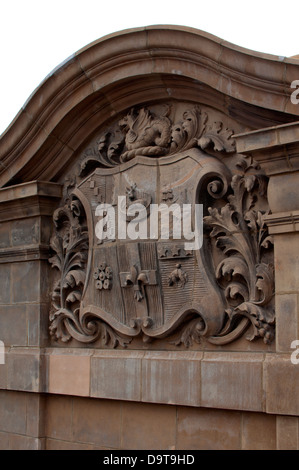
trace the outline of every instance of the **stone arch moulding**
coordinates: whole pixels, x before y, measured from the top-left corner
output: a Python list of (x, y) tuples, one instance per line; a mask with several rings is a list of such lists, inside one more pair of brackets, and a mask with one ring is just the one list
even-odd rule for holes
[(298, 108), (290, 100), (292, 80), (297, 79), (297, 60), (257, 53), (238, 47), (209, 34), (190, 28), (177, 26), (160, 25), (134, 29), (112, 34), (94, 42), (76, 53), (51, 73), (42, 83), (24, 105), (11, 125), (1, 137), (0, 146), (0, 187), (16, 183), (35, 180), (55, 181), (72, 160), (74, 153), (108, 120), (137, 104), (147, 103), (153, 100), (184, 99), (208, 104), (243, 122), (246, 130), (267, 127), (297, 120)]
[[(7, 191), (23, 183), (43, 182), (51, 193), (49, 182), (61, 185), (63, 194), (58, 208), (54, 211), (50, 262), (54, 269), (50, 318), (50, 330), (55, 342), (126, 346), (141, 338), (148, 343), (171, 338), (172, 347), (189, 347), (206, 340), (210, 347), (225, 346), (249, 333), (250, 341), (256, 339), (271, 348), (275, 337), (275, 314), (273, 241), (266, 222), (271, 219), (273, 208), (268, 200), (269, 156), (265, 149), (274, 148), (278, 159), (280, 146), (290, 145), (289, 171), (297, 161), (296, 136), (298, 109), (291, 101), (291, 84), (298, 72), (298, 61), (251, 52), (194, 29), (170, 26), (152, 26), (113, 34), (93, 43), (76, 53), (49, 75), (27, 102), (0, 140), (1, 163), (0, 184)], [(117, 196), (125, 195), (125, 209), (138, 200), (147, 207), (152, 203), (202, 203), (204, 212), (204, 249), (194, 254), (175, 241), (166, 243), (158, 235), (158, 242), (114, 243), (112, 238), (100, 245), (95, 237), (96, 219), (95, 208), (101, 201), (116, 207)]]

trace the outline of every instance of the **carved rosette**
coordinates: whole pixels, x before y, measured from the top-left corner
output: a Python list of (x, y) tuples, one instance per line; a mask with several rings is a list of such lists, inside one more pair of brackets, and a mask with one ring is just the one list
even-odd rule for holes
[[(264, 221), (268, 208), (266, 196), (267, 180), (256, 164), (246, 157), (236, 154), (232, 131), (221, 122), (213, 120), (197, 106), (186, 108), (178, 121), (173, 118), (178, 112), (171, 113), (171, 106), (165, 106), (164, 111), (158, 114), (146, 108), (133, 109), (101, 135), (97, 142), (83, 153), (77, 175), (65, 184), (63, 205), (54, 214), (54, 232), (51, 242), (52, 256), (49, 260), (57, 274), (53, 288), (50, 332), (54, 339), (67, 342), (73, 339), (86, 344), (98, 341), (101, 345), (126, 347), (134, 338), (140, 336), (145, 342), (167, 338), (173, 345), (188, 347), (203, 341), (217, 345), (225, 345), (248, 333), (247, 340), (262, 338), (267, 345), (273, 341), (275, 331), (273, 245)], [(135, 218), (127, 213), (132, 204), (141, 203), (146, 209), (146, 220), (150, 216), (150, 203), (184, 204), (190, 201), (204, 205), (204, 246), (197, 252), (185, 250), (182, 241), (125, 244), (109, 239), (107, 243), (95, 243), (95, 221), (88, 221), (80, 199), (80, 194), (94, 210), (99, 202), (109, 203), (115, 208), (120, 189), (123, 177), (123, 204), (118, 209), (128, 225)], [(163, 164), (158, 180), (156, 174), (156, 164), (144, 164), (144, 159), (135, 165), (130, 161), (139, 156), (154, 158), (167, 157), (166, 165), (174, 165), (178, 181), (168, 181), (166, 168), (163, 180)], [(154, 188), (148, 185), (148, 180), (152, 181)]]

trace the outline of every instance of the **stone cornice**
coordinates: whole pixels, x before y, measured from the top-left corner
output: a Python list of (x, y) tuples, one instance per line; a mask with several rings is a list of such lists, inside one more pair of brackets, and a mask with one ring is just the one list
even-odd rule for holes
[[(283, 122), (282, 113), (288, 122), (299, 115), (298, 106), (292, 104), (290, 98), (292, 91), (289, 84), (298, 77), (299, 64), (298, 60), (257, 53), (238, 47), (209, 34), (190, 28), (171, 26), (151, 26), (129, 30), (107, 36), (89, 45), (72, 56), (49, 75), (28, 100), (0, 140), (0, 187), (10, 183), (35, 179), (55, 180), (71, 159), (74, 153), (106, 120), (139, 102), (174, 98), (187, 99), (190, 87), (194, 89), (192, 96), (200, 97), (210, 93), (210, 101), (226, 107), (226, 113), (233, 115), (241, 102), (258, 108), (262, 112), (273, 112), (273, 122), (277, 119)], [(218, 92), (218, 101), (213, 92)]]
[(299, 142), (299, 121), (286, 124), (257, 130), (245, 133), (235, 135), (234, 137), (237, 142), (237, 151), (241, 153), (245, 153), (264, 150), (262, 149), (269, 149), (275, 147)]
[(299, 231), (299, 211), (295, 211), (291, 212), (283, 212), (279, 213), (271, 214), (264, 218), (269, 230), (269, 234), (273, 235), (281, 233), (294, 233)]
[(47, 215), (52, 216), (53, 211), (62, 195), (62, 189), (61, 185), (55, 183), (39, 182), (31, 182), (0, 189), (0, 222), (42, 215)]
[(295, 171), (299, 170), (299, 121), (295, 122), (271, 127), (240, 134), (233, 135), (236, 142), (236, 150), (240, 153), (250, 155), (260, 164), (265, 171), (267, 175), (272, 175)]
[(47, 260), (49, 257), (50, 249), (48, 245), (37, 244), (35, 245), (26, 245), (18, 247), (11, 247), (0, 249), (0, 264), (5, 263), (14, 263), (24, 261), (34, 261), (43, 259)]

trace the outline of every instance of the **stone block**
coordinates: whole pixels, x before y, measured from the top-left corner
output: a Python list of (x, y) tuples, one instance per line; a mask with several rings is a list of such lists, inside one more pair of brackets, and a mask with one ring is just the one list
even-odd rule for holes
[(100, 351), (95, 353), (91, 359), (91, 396), (96, 397), (123, 400), (130, 400), (137, 401), (141, 400), (141, 362), (144, 352), (128, 351)]
[(93, 446), (92, 445), (79, 443), (53, 439), (46, 439), (45, 449), (48, 450), (55, 450), (76, 451), (84, 451), (93, 450)]
[(263, 413), (243, 413), (242, 426), (242, 450), (276, 450), (276, 417), (272, 415), (268, 415)]
[(45, 435), (49, 438), (67, 440), (72, 441), (72, 412), (73, 402), (70, 397), (56, 396), (48, 396), (46, 401), (45, 416)]
[(150, 450), (175, 450), (176, 422), (176, 407), (171, 405), (167, 406), (163, 405), (133, 403), (131, 402), (124, 402), (122, 408), (122, 449)]
[(290, 416), (276, 416), (277, 436), (277, 450), (299, 450), (299, 418)]
[(287, 233), (289, 234), (277, 235), (275, 237), (274, 255), (275, 267), (275, 285), (276, 293), (290, 293), (299, 291), (299, 277), (293, 273), (299, 273), (299, 252), (298, 248), (299, 244), (299, 233)]
[[(73, 441), (84, 443), (88, 443), (103, 447), (120, 448), (121, 442), (121, 402), (117, 401), (107, 400), (80, 398), (76, 397), (73, 401)], [(129, 432), (126, 428), (125, 433)]]
[(40, 222), (39, 218), (35, 217), (36, 218), (26, 218), (18, 220), (11, 222), (11, 238), (12, 246), (18, 246), (31, 245), (39, 243), (40, 239)]
[(264, 397), (262, 385), (263, 359), (263, 355), (256, 353), (240, 353), (236, 352), (228, 353), (222, 352), (216, 353), (205, 353), (201, 366), (201, 379), (202, 387), (201, 404), (206, 407), (217, 408), (241, 410), (262, 411), (264, 407)]
[(50, 264), (47, 259), (44, 259), (40, 261), (40, 284), (39, 301), (45, 303), (49, 303), (50, 305), (51, 299), (51, 285), (49, 281), (50, 278), (51, 280), (51, 268)]
[(45, 423), (46, 399), (45, 395), (34, 393), (28, 393), (27, 396), (26, 408), (27, 420), (26, 435), (38, 438), (45, 438)]
[(203, 408), (197, 409), (189, 407), (178, 407), (177, 430), (177, 449), (198, 450), (241, 450), (241, 431), (242, 413), (235, 411), (216, 410)]
[(27, 320), (27, 324), (28, 346), (36, 346), (45, 347), (49, 345), (49, 304), (26, 304)]
[(290, 352), (291, 343), (295, 340), (299, 339), (299, 316), (298, 295), (297, 293), (293, 294), (289, 293), (290, 294), (277, 294), (275, 300), (276, 324), (276, 344), (278, 352)]
[(48, 392), (51, 393), (79, 396), (89, 396), (90, 390), (90, 356), (83, 351), (81, 354), (79, 352), (72, 355), (62, 352), (61, 353), (51, 354), (49, 356)]
[(278, 175), (272, 175), (268, 187), (268, 194), (269, 204), (271, 209), (273, 213), (289, 211), (294, 211), (298, 210), (299, 204), (298, 184), (299, 184), (299, 172), (295, 172), (286, 174)]
[(0, 431), (8, 433), (26, 434), (26, 416), (27, 394), (19, 392), (11, 391), (5, 390), (7, 391), (2, 390), (0, 393)]
[(49, 244), (52, 234), (53, 228), (52, 221), (52, 217), (46, 216), (41, 216), (40, 219), (40, 243), (45, 244)]
[(28, 302), (32, 302), (40, 300), (40, 275), (39, 262), (30, 261), (24, 262), (14, 263), (11, 268), (12, 290), (12, 303)]
[(0, 225), (0, 249), (6, 248), (10, 246), (11, 242), (10, 238), (11, 230), (11, 223), (9, 222), (1, 222)]
[(7, 388), (10, 390), (16, 390), (34, 392), (39, 392), (43, 387), (43, 375), (41, 374), (42, 368), (42, 359), (38, 350), (27, 348), (11, 349), (6, 356), (7, 360)]
[(27, 436), (15, 435), (13, 434), (9, 436), (9, 450), (44, 450), (45, 446), (45, 440), (43, 439), (36, 438)]
[(299, 402), (298, 398), (299, 380), (299, 364), (292, 364), (291, 358), (292, 349), (289, 354), (281, 355), (267, 355), (264, 364), (264, 384), (266, 396), (266, 412), (274, 414), (289, 415), (299, 415)]
[(2, 305), (0, 308), (0, 340), (4, 342), (5, 347), (18, 346), (26, 346), (28, 341), (27, 330), (26, 306), (22, 305)]
[(9, 434), (4, 432), (0, 432), (0, 450), (9, 450)]
[(9, 304), (10, 302), (10, 298), (11, 276), (11, 265), (9, 264), (0, 264), (0, 287), (1, 285), (0, 293), (0, 315), (3, 308), (1, 304)]
[(7, 366), (6, 353), (6, 349), (5, 352), (5, 362), (4, 364), (0, 364), (0, 389), (7, 389)]
[(142, 361), (143, 368), (142, 375), (142, 401), (148, 402), (198, 406), (200, 403), (200, 361), (203, 354), (200, 352), (156, 352), (153, 351), (146, 353)]

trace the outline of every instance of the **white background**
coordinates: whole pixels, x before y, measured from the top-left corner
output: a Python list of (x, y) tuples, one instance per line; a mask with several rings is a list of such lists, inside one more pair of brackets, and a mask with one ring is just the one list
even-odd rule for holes
[(39, 84), (50, 72), (71, 55), (94, 40), (116, 31), (134, 27), (141, 27), (156, 24), (173, 24), (194, 27), (212, 34), (237, 45), (250, 49), (275, 55), (288, 57), (299, 53), (298, 16), (299, 4), (298, 0), (289, 0), (284, 2), (272, 0), (247, 1), (227, 0), (183, 0), (179, 1), (151, 0), (147, 1), (111, 0), (0, 0), (0, 31), (1, 63), (0, 86), (0, 134), (4, 131)]

